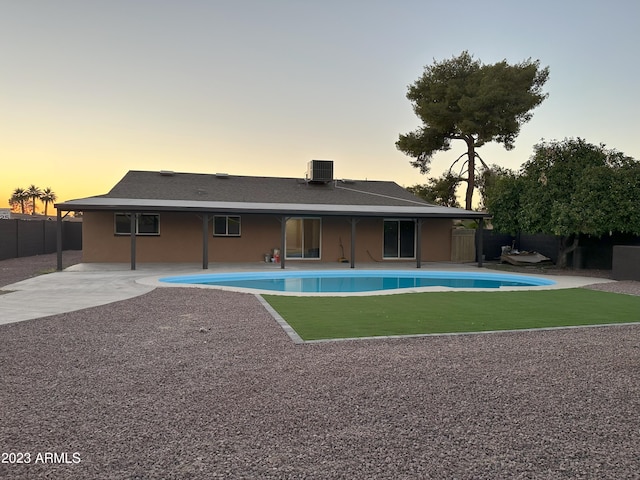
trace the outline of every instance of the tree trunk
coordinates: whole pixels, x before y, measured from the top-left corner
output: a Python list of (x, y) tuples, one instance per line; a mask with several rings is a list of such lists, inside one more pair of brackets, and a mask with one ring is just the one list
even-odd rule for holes
[(558, 257), (557, 266), (560, 268), (567, 268), (567, 258), (568, 254), (576, 250), (578, 246), (579, 240), (579, 235), (574, 235), (571, 245), (568, 245), (568, 243), (571, 238), (571, 236), (562, 237), (560, 249)]
[(465, 201), (465, 210), (472, 210), (472, 201), (475, 185), (475, 148), (474, 143), (475, 143), (473, 138), (468, 138), (464, 141), (466, 141), (468, 149), (467, 153), (468, 157), (468, 170), (467, 187)]

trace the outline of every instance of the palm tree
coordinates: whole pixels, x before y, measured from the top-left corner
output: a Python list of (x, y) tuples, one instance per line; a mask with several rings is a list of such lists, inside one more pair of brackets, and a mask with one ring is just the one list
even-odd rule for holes
[(36, 213), (36, 201), (41, 198), (43, 192), (40, 190), (41, 189), (33, 184), (28, 187), (27, 191), (28, 197), (32, 199), (33, 206), (32, 213), (30, 214), (35, 215)]
[(40, 198), (43, 203), (44, 201), (44, 215), (47, 216), (48, 204), (51, 203), (55, 202), (57, 198), (56, 194), (52, 191), (50, 187), (46, 187), (42, 192), (42, 194)]
[(20, 204), (21, 209), (21, 213), (24, 214), (25, 212), (25, 202), (29, 197), (29, 195), (25, 189), (19, 187), (13, 190), (12, 196), (9, 203), (15, 203)]

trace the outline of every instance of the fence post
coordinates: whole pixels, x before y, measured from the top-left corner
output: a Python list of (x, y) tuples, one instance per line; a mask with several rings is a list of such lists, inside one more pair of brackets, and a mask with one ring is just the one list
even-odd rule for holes
[(41, 221), (42, 230), (41, 241), (41, 245), (40, 254), (45, 254), (46, 252), (46, 220), (42, 220), (44, 221)]
[(15, 251), (15, 257), (13, 258), (19, 258), (19, 256), (20, 250), (19, 252), (20, 238), (19, 229), (20, 221), (17, 219), (14, 220), (15, 224), (15, 246), (16, 244)]

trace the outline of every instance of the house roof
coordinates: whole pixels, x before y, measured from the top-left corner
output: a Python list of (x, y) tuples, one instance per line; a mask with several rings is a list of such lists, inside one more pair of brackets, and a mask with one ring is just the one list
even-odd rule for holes
[(393, 182), (387, 181), (351, 181), (339, 180), (328, 183), (310, 183), (303, 179), (289, 178), (240, 176), (216, 174), (173, 173), (141, 171), (130, 171), (103, 197), (149, 199), (273, 203), (388, 205), (411, 205), (427, 203)]
[(129, 171), (107, 194), (59, 203), (55, 207), (64, 210), (121, 210), (192, 211), (289, 214), (342, 215), (357, 215), (366, 216), (385, 215), (429, 217), (464, 218), (487, 217), (486, 213), (433, 205), (415, 196), (399, 185), (392, 181), (336, 180), (326, 183), (315, 183), (297, 178), (239, 176), (223, 174), (204, 174), (142, 171)]

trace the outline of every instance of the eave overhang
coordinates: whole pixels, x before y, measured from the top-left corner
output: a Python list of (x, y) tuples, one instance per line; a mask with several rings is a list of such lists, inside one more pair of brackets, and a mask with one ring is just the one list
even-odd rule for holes
[(290, 216), (308, 215), (313, 216), (384, 217), (472, 219), (491, 218), (488, 213), (434, 205), (416, 205), (404, 206), (382, 205), (357, 205), (277, 203), (237, 202), (179, 200), (120, 198), (100, 197), (90, 197), (55, 204), (55, 208), (64, 211), (110, 211), (133, 212), (201, 212), (225, 214), (268, 214)]

